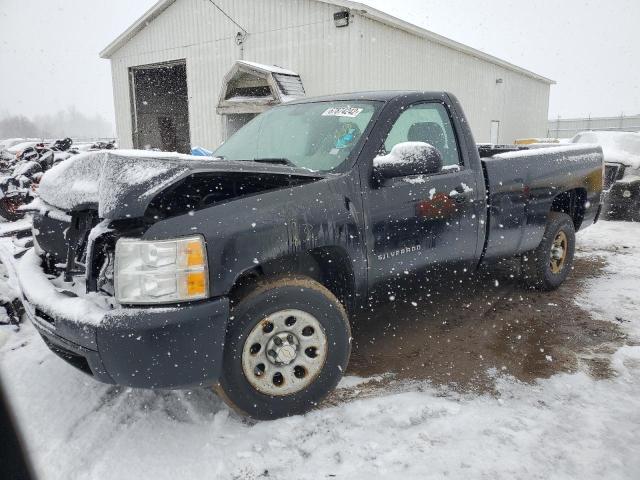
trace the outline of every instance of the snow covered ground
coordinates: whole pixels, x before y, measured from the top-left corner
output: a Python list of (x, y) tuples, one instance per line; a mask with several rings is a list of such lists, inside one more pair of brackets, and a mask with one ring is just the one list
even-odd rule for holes
[(51, 354), (30, 324), (16, 332), (10, 327), (0, 328), (0, 369), (39, 472), (46, 479), (198, 478), (241, 479), (273, 478), (300, 479), (342, 478), (355, 479), (388, 478), (517, 479), (521, 478), (640, 479), (640, 224), (601, 222), (579, 235), (579, 255), (601, 257), (606, 263), (603, 275), (588, 280), (580, 295), (572, 300), (600, 319), (620, 324), (630, 337), (611, 357), (612, 376), (594, 380), (585, 369), (572, 374), (562, 373), (529, 385), (504, 375), (497, 380), (495, 393), (461, 393), (417, 382), (398, 384), (368, 395), (366, 381), (347, 377), (340, 386), (353, 400), (325, 406), (309, 414), (271, 422), (253, 423), (236, 416), (209, 390), (157, 392), (126, 389), (98, 384)]

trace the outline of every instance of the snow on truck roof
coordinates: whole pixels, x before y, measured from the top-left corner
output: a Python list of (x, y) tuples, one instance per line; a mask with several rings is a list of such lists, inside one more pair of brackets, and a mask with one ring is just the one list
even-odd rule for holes
[[(371, 7), (363, 3), (346, 0), (313, 0), (345, 9), (393, 28), (397, 28), (406, 32), (471, 56), (494, 64), (504, 68), (548, 84), (555, 84), (555, 81), (543, 76), (471, 47), (445, 37)], [(159, 0), (133, 24), (100, 52), (100, 58), (109, 58), (126, 43), (168, 8), (178, 0)]]

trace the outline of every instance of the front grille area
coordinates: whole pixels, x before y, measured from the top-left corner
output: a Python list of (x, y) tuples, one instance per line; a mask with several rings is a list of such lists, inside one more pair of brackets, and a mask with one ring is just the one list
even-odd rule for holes
[(36, 316), (46, 322), (55, 327), (55, 319), (38, 308), (36, 308), (35, 311)]
[(624, 166), (611, 164), (605, 165), (604, 180), (604, 190), (609, 190), (615, 182), (623, 177), (624, 173)]

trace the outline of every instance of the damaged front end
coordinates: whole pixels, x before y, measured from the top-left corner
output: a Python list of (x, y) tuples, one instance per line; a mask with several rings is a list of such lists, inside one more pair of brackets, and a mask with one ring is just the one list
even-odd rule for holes
[[(241, 198), (319, 180), (322, 176), (289, 167), (253, 164), (249, 162), (204, 161), (153, 153), (151, 158), (119, 152), (97, 152), (62, 164), (46, 174), (41, 183), (40, 197), (29, 207), (33, 214), (34, 249), (19, 260), (18, 274), (28, 315), (51, 349), (70, 363), (101, 381), (143, 388), (173, 388), (215, 382), (221, 363), (229, 305), (228, 298), (203, 296), (169, 296), (165, 303), (150, 300), (117, 302), (116, 279), (116, 246), (119, 241), (144, 243), (145, 232), (166, 219), (184, 215), (187, 219), (195, 212)], [(205, 267), (196, 279), (209, 274)], [(185, 229), (183, 237), (193, 236), (193, 232)], [(203, 262), (208, 261), (203, 247)]]
[[(128, 182), (128, 189), (121, 181), (126, 164), (121, 162), (118, 175), (103, 171), (98, 183), (100, 190), (91, 201), (87, 195), (77, 195), (81, 200), (74, 206), (58, 200), (57, 204), (72, 208), (64, 210), (45, 202), (50, 198), (56, 202), (59, 189), (51, 186), (48, 177), (43, 182), (43, 195), (30, 207), (34, 214), (34, 238), (46, 272), (51, 275), (64, 274), (64, 282), (71, 282), (75, 275), (85, 276), (87, 292), (100, 292), (110, 295), (114, 294), (113, 274), (115, 245), (119, 238), (141, 238), (149, 227), (163, 220), (183, 215), (191, 215), (198, 211), (231, 201), (271, 191), (293, 187), (318, 180), (324, 177), (308, 172), (291, 172), (292, 168), (276, 166), (272, 169), (262, 165), (250, 165), (248, 169), (244, 162), (220, 162), (205, 171), (200, 164), (187, 170), (170, 162), (168, 168), (161, 168), (157, 176), (148, 176), (148, 181), (140, 183)], [(53, 190), (57, 193), (53, 196), (46, 194)], [(110, 184), (104, 177), (112, 179)]]

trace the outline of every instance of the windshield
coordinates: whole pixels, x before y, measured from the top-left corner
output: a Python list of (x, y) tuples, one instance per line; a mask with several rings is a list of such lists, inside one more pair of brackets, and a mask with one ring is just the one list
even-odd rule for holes
[(359, 142), (372, 119), (379, 103), (375, 102), (355, 102), (338, 101), (285, 105), (274, 108), (258, 116), (246, 125), (234, 135), (215, 152), (216, 156), (229, 160), (274, 162), (317, 171), (333, 171), (344, 165), (346, 160)]

